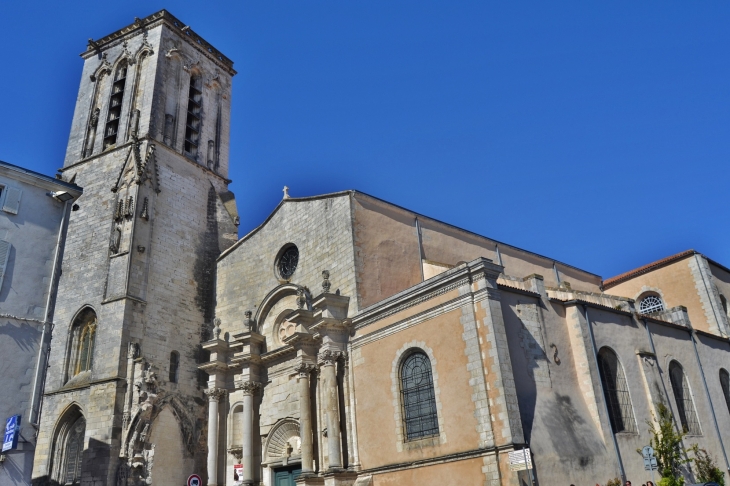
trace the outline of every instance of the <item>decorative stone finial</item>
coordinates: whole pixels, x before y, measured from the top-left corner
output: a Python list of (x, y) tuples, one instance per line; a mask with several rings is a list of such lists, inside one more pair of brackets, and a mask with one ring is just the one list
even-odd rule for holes
[(220, 318), (215, 318), (214, 321), (214, 327), (213, 331), (215, 339), (219, 339), (220, 333), (221, 335), (221, 330), (220, 326), (221, 322)]
[(283, 190), (284, 196), (283, 194), (283, 199), (287, 199), (290, 198), (289, 193), (288, 194), (289, 188), (286, 186), (284, 186)]
[(328, 270), (323, 270), (322, 275), (323, 279), (322, 286), (323, 293), (328, 293), (330, 292), (331, 284), (329, 280), (330, 274)]
[(245, 317), (244, 322), (244, 326), (248, 332), (253, 330), (252, 312), (250, 310), (246, 310), (244, 314)]

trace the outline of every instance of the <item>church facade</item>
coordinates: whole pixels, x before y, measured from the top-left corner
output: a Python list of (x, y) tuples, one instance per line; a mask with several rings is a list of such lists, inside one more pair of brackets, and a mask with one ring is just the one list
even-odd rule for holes
[(208, 485), (506, 485), (604, 483), (618, 476), (639, 483), (651, 479), (637, 450), (648, 443), (659, 404), (669, 407), (678, 426), (688, 431), (685, 446), (696, 444), (712, 452), (723, 471), (730, 469), (725, 448), (730, 432), (730, 332), (726, 296), (730, 298), (730, 270), (692, 250), (607, 280), (567, 264), (459, 229), (355, 190), (298, 199), (287, 194), (261, 226), (238, 240), (236, 204), (227, 179), (232, 62), (179, 20), (163, 10), (89, 44), (62, 177), (85, 188), (70, 221), (54, 321), (55, 327), (33, 474), (37, 484), (181, 485), (194, 473)]

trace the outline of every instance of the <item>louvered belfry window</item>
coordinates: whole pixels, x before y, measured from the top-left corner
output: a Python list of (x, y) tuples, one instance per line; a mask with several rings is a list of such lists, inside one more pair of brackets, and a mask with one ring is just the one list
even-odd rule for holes
[(197, 75), (192, 75), (190, 79), (188, 106), (187, 112), (184, 148), (185, 152), (193, 156), (197, 156), (199, 143), (201, 123), (202, 87), (202, 78)]
[(672, 361), (669, 366), (670, 379), (676, 403), (681, 424), (684, 431), (692, 435), (700, 435), (701, 431), (693, 400), (689, 383), (682, 367), (678, 362)]
[(433, 379), (430, 360), (424, 352), (414, 352), (403, 361), (400, 372), (403, 416), (406, 440), (413, 440), (438, 435), (439, 429)]
[(118, 67), (116, 71), (111, 89), (107, 118), (105, 127), (103, 143), (104, 149), (114, 146), (116, 144), (119, 127), (119, 121), (122, 111), (122, 105), (124, 96), (127, 72), (127, 63), (123, 61)]
[(636, 428), (630, 396), (627, 381), (622, 367), (616, 354), (611, 350), (607, 348), (603, 348), (599, 351), (598, 358), (598, 362), (603, 389), (606, 399), (610, 422), (614, 433), (623, 432), (636, 432)]
[(85, 418), (82, 416), (76, 420), (71, 427), (66, 440), (63, 462), (63, 476), (64, 484), (79, 484), (81, 479), (82, 462), (84, 445), (85, 428), (86, 424)]

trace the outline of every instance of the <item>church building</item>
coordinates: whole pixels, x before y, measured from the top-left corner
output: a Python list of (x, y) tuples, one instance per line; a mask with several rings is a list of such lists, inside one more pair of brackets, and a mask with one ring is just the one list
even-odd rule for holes
[[(639, 484), (652, 478), (637, 451), (649, 443), (660, 403), (669, 408), (678, 427), (688, 431), (684, 445), (707, 448), (727, 473), (730, 430), (730, 331), (727, 304), (730, 293), (730, 269), (691, 250), (609, 279), (535, 253), (483, 237), (355, 190), (296, 198), (287, 194), (262, 224), (239, 240), (236, 201), (228, 188), (230, 99), (234, 63), (165, 9), (88, 44), (62, 177), (85, 188), (70, 219), (54, 318), (55, 326), (33, 472), (35, 484), (182, 486), (195, 473), (205, 485), (325, 486), (601, 484), (618, 477)], [(687, 482), (694, 482), (696, 471), (686, 468)]]

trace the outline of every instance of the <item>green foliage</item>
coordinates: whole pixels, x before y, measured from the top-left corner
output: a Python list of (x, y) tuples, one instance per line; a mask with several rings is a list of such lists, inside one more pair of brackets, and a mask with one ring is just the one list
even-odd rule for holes
[(722, 486), (724, 486), (724, 474), (715, 462), (713, 457), (704, 449), (695, 444), (691, 449), (694, 455), (694, 461), (696, 472), (697, 480), (702, 483), (709, 482), (715, 482)]
[(658, 429), (653, 422), (648, 422), (652, 436), (649, 444), (654, 448), (658, 466), (658, 471), (663, 478), (659, 482), (659, 486), (683, 486), (684, 480), (680, 469), (682, 465), (691, 461), (691, 459), (684, 459), (686, 452), (682, 447), (682, 440), (686, 434), (685, 432), (677, 432), (674, 426), (673, 419), (670, 411), (665, 405), (660, 403), (657, 407), (658, 415)]
[(619, 478), (613, 478), (615, 479), (609, 480), (606, 484), (606, 486), (621, 486), (622, 484), (621, 479)]

